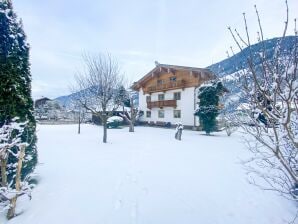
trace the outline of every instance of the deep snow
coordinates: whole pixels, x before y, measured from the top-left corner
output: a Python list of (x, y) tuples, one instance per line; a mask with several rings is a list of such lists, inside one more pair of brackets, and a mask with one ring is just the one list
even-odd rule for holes
[[(7, 223), (10, 224), (83, 224), (127, 224), (131, 223), (148, 224), (224, 224), (280, 224), (290, 220), (295, 214), (295, 204), (277, 195), (273, 192), (267, 192), (249, 184), (246, 180), (246, 174), (239, 160), (249, 158), (249, 152), (245, 149), (240, 136), (235, 134), (229, 137), (222, 133), (217, 133), (213, 136), (206, 136), (194, 131), (183, 131), (182, 142), (174, 139), (175, 130), (144, 127), (136, 127), (136, 133), (129, 133), (127, 128), (108, 130), (108, 144), (101, 143), (102, 135), (102, 127), (83, 124), (80, 135), (77, 134), (77, 125), (38, 125), (38, 135), (39, 165), (35, 171), (40, 181), (33, 193), (32, 201), (20, 200), (18, 204), (18, 211), (23, 213)], [(1, 223), (5, 223), (2, 216)]]

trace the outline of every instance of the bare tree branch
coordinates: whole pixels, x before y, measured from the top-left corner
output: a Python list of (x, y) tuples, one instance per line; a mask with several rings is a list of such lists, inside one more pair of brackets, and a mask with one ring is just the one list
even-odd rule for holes
[(120, 73), (120, 69), (117, 62), (110, 54), (106, 54), (92, 55), (85, 53), (83, 56), (83, 61), (85, 65), (82, 72), (75, 75), (75, 85), (73, 88), (73, 92), (76, 92), (76, 101), (80, 103), (82, 107), (89, 111), (100, 118), (103, 125), (104, 134), (103, 135), (103, 142), (106, 143), (107, 141), (107, 120), (119, 106), (119, 104), (116, 104), (114, 99), (117, 91), (123, 83), (124, 79), (123, 75)]

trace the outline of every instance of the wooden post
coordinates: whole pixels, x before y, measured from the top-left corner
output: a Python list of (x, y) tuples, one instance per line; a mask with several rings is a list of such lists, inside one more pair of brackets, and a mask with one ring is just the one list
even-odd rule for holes
[(6, 172), (7, 160), (6, 158), (1, 158), (1, 171), (2, 187), (6, 187), (7, 185), (7, 176)]
[(7, 219), (10, 219), (14, 217), (15, 215), (15, 211), (18, 194), (21, 189), (21, 176), (22, 164), (25, 153), (25, 149), (26, 147), (25, 145), (21, 145), (20, 148), (19, 157), (17, 167), (17, 169), (15, 181), (16, 181), (15, 186), (16, 194), (10, 201), (10, 207), (7, 214)]

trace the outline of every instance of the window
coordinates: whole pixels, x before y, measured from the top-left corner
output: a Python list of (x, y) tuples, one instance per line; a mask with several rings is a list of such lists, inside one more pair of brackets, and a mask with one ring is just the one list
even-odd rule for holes
[(170, 77), (170, 82), (176, 82), (177, 81), (176, 77)]
[(164, 110), (159, 110), (158, 113), (158, 117), (160, 118), (164, 118)]
[(151, 111), (146, 111), (146, 116), (147, 118), (151, 118)]
[(181, 92), (175, 92), (174, 95), (174, 100), (181, 100)]
[(164, 99), (164, 94), (158, 94), (158, 99), (159, 101), (163, 101)]
[(174, 113), (174, 118), (181, 118), (181, 110), (175, 110), (173, 111)]
[(151, 102), (151, 96), (146, 96), (146, 102)]
[(160, 79), (158, 80), (157, 81), (157, 85), (162, 85), (164, 82), (165, 81)]

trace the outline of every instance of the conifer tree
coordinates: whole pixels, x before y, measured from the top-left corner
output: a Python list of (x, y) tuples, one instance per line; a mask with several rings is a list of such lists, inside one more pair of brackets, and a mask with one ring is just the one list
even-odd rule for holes
[[(31, 97), (31, 79), (29, 57), (29, 46), (26, 40), (26, 36), (23, 27), (22, 22), (18, 20), (16, 14), (14, 13), (11, 0), (2, 0), (0, 3), (0, 80), (0, 128), (5, 124), (8, 124), (17, 117), (19, 122), (27, 122), (21, 137), (22, 141), (28, 143), (25, 152), (25, 157), (22, 172), (22, 179), (28, 176), (34, 169), (37, 162), (36, 139), (35, 131), (36, 129), (36, 123), (33, 114), (33, 101)], [(16, 172), (14, 164), (18, 161), (15, 156), (9, 156), (7, 161), (8, 183), (12, 183)], [(13, 147), (12, 151), (17, 151)]]
[(128, 92), (123, 85), (121, 86), (120, 86), (115, 95), (115, 100), (114, 98), (115, 104), (127, 107), (130, 107), (130, 103), (129, 94)]
[(206, 132), (207, 135), (210, 135), (211, 132), (216, 131), (216, 117), (218, 116), (219, 112), (219, 96), (223, 94), (222, 93), (227, 91), (227, 90), (223, 85), (221, 82), (214, 82), (214, 83), (203, 85), (203, 86), (199, 88), (199, 92), (198, 96), (199, 100), (199, 108), (195, 111), (195, 115), (199, 116), (201, 125), (202, 125), (202, 130)]

